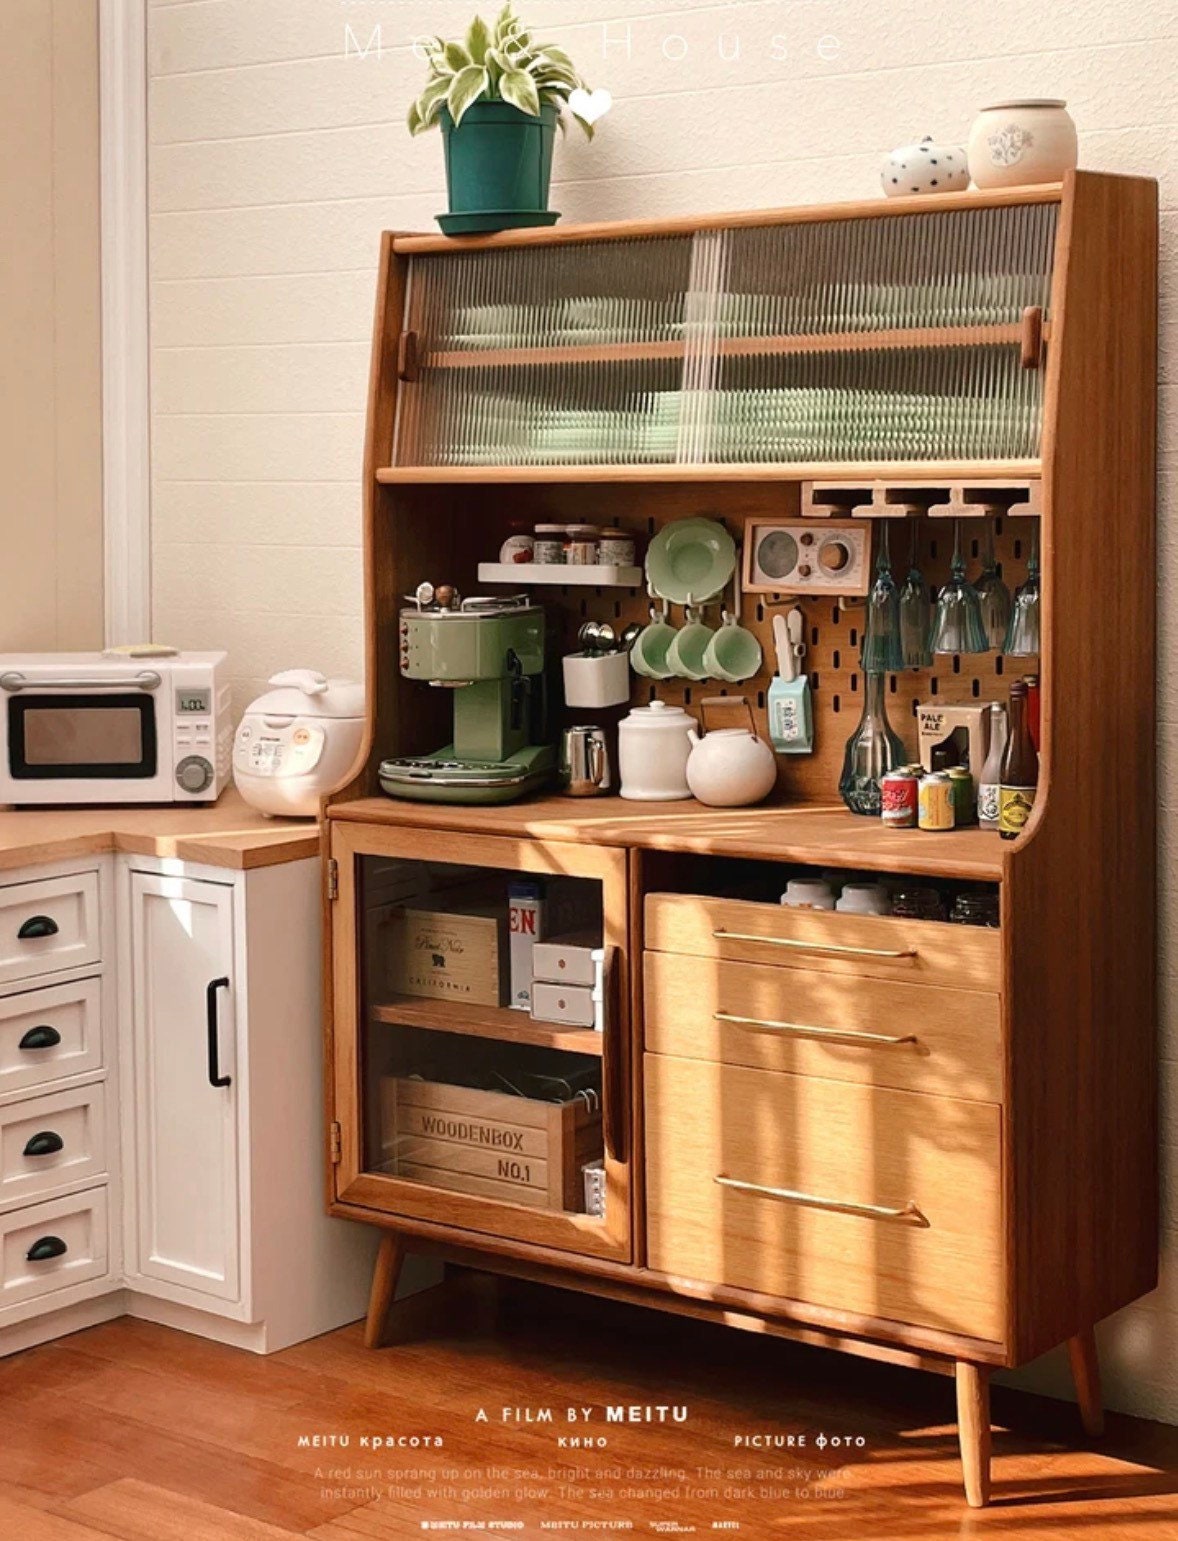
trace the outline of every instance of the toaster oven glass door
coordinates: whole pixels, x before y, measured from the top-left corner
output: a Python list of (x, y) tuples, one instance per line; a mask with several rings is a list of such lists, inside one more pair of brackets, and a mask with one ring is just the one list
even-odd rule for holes
[(8, 767), (12, 780), (147, 779), (157, 775), (158, 747), (155, 701), (141, 691), (73, 694), (54, 692), (24, 694), (8, 703)]

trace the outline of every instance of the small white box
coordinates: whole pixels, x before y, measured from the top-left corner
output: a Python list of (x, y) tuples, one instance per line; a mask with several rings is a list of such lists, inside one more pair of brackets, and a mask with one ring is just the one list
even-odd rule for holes
[(591, 987), (597, 982), (603, 950), (590, 934), (582, 933), (538, 942), (532, 950), (532, 968), (534, 981), (587, 986)]
[(538, 1021), (560, 1023), (591, 1028), (596, 1025), (597, 1005), (592, 986), (555, 984), (536, 981), (532, 988), (531, 1016)]

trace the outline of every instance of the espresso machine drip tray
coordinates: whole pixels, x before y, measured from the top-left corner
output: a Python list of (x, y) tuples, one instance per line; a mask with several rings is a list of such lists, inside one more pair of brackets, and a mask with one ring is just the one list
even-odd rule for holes
[(387, 795), (413, 800), (467, 803), (490, 803), (513, 800), (542, 784), (552, 770), (552, 752), (526, 752), (515, 759), (501, 762), (466, 761), (438, 756), (402, 757), (385, 760), (379, 766), (379, 778), (382, 789)]

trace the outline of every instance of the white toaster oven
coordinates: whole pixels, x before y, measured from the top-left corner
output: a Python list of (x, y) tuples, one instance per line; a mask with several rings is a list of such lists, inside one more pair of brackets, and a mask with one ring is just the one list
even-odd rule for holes
[(227, 659), (225, 652), (145, 652), (140, 656), (112, 653), (0, 654), (0, 805), (61, 804), (203, 803), (215, 802), (229, 776), (232, 734)]

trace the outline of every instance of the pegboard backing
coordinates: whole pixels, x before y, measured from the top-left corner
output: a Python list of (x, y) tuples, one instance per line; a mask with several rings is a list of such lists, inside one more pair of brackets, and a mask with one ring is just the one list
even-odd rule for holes
[[(477, 562), (496, 558), (500, 542), (512, 528), (528, 528), (535, 522), (586, 522), (623, 527), (636, 535), (639, 563), (651, 538), (668, 522), (697, 514), (722, 521), (739, 545), (747, 519), (796, 518), (800, 509), (797, 483), (667, 484), (635, 487), (521, 486), (464, 488), (459, 509), (461, 565), (457, 580), (464, 595), (478, 592)], [(814, 598), (802, 602), (807, 624), (807, 667), (813, 692), (815, 748), (810, 756), (778, 756), (778, 795), (783, 801), (835, 802), (846, 740), (855, 729), (863, 707), (863, 675), (858, 661), (866, 601)], [(888, 676), (888, 720), (917, 759), (916, 705), (932, 700), (950, 703), (1006, 699), (1011, 678), (1039, 670), (1036, 659), (1009, 659), (993, 654), (936, 657), (934, 668)], [(767, 737), (765, 697), (774, 671), (772, 628), (773, 595), (750, 595), (744, 598), (742, 622), (758, 636), (765, 657), (761, 673), (743, 684), (648, 680), (632, 674), (631, 706), (659, 699), (678, 704), (698, 716), (701, 696), (748, 697), (760, 735)], [(554, 653), (577, 651), (577, 630), (586, 619), (609, 621), (619, 633), (629, 622), (647, 620), (649, 603), (645, 591), (543, 586), (529, 591), (547, 612)], [(908, 568), (910, 531), (915, 521), (921, 570), (932, 589), (947, 580), (954, 528), (949, 520), (922, 517), (888, 520), (893, 573), (901, 585)], [(1024, 580), (1037, 519), (1007, 517), (996, 520), (996, 555), (1011, 592)], [(963, 538), (970, 578), (979, 575), (983, 520), (964, 521)], [(604, 712), (576, 711), (564, 720), (595, 720), (612, 728), (627, 708)], [(446, 582), (452, 575), (431, 569), (413, 577)], [(719, 602), (707, 606), (706, 623), (720, 623)], [(673, 605), (670, 619), (680, 625), (684, 611)]]

